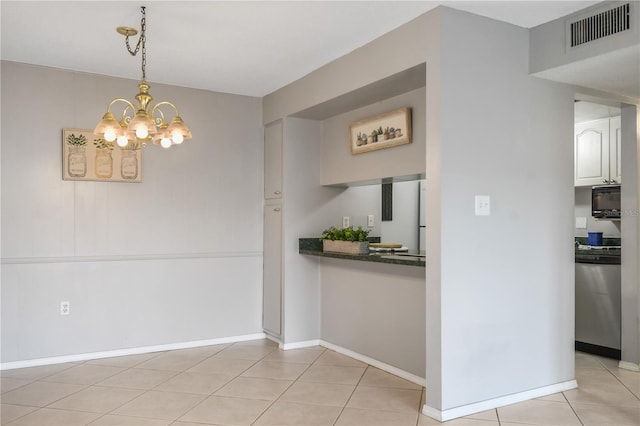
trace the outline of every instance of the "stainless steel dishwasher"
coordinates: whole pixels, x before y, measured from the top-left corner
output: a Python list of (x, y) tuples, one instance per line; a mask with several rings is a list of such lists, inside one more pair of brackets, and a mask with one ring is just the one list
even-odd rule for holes
[(621, 273), (620, 256), (602, 253), (598, 254), (575, 254), (575, 346), (577, 350), (620, 360), (621, 352)]

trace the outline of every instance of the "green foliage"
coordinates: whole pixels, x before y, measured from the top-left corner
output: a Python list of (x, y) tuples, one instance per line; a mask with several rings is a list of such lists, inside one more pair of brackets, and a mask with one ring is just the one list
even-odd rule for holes
[(67, 144), (74, 146), (82, 146), (86, 145), (87, 141), (86, 137), (85, 136), (80, 134), (81, 135), (75, 136), (74, 132), (73, 134), (72, 132), (66, 139)]
[(99, 139), (94, 139), (94, 143), (93, 141), (94, 146), (98, 149), (104, 149), (113, 150), (114, 146), (112, 142), (108, 142), (102, 138), (97, 138)]
[(362, 226), (355, 229), (351, 226), (347, 228), (340, 229), (333, 227), (331, 227), (323, 231), (321, 239), (335, 240), (348, 241), (366, 241), (368, 235), (370, 231), (362, 229)]

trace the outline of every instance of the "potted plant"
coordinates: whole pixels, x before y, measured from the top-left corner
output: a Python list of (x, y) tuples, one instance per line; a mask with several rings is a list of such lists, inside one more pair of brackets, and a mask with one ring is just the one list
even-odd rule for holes
[(323, 242), (323, 251), (328, 252), (332, 252), (352, 254), (369, 254), (369, 241), (366, 239), (370, 231), (362, 229), (362, 226), (355, 229), (351, 226), (350, 227), (339, 229), (340, 228), (331, 227), (323, 231), (321, 238)]

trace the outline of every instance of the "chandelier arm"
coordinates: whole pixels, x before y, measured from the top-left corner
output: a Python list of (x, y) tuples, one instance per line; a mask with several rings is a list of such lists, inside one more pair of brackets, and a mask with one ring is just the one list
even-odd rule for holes
[(151, 116), (157, 109), (162, 115), (164, 119), (164, 115), (159, 107), (162, 105), (167, 105), (171, 106), (174, 110), (176, 116), (179, 116), (178, 108), (172, 103), (168, 101), (163, 101), (159, 102), (153, 107), (151, 111)]
[(155, 122), (156, 126), (161, 126), (163, 122), (164, 123), (166, 124), (165, 116), (163, 111), (162, 110), (158, 108), (157, 111), (160, 115), (160, 117), (155, 117), (156, 108), (154, 107), (149, 114), (154, 122)]
[(125, 110), (130, 107), (133, 111), (135, 114), (136, 108), (131, 102), (126, 99), (122, 98), (115, 98), (117, 99), (113, 99), (109, 104), (107, 111), (110, 112), (111, 107), (117, 102), (121, 101), (127, 104), (127, 108), (126, 107), (123, 113), (127, 111)]

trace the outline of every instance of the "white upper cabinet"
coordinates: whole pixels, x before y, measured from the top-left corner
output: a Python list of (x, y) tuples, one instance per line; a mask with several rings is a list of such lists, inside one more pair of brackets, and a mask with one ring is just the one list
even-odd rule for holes
[(622, 176), (621, 167), (621, 117), (615, 117), (610, 120), (610, 135), (609, 139), (610, 153), (609, 159), (610, 167), (610, 180), (614, 183), (621, 183)]
[(282, 158), (283, 134), (282, 119), (265, 126), (264, 143), (264, 199), (274, 199), (281, 198), (282, 194)]
[(621, 182), (620, 159), (620, 117), (609, 119), (604, 119), (581, 123), (575, 125), (574, 144), (575, 161), (574, 170), (575, 186), (590, 186)]

